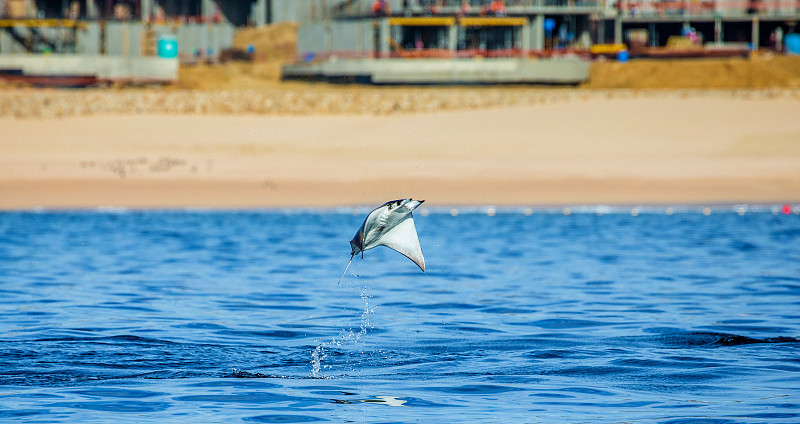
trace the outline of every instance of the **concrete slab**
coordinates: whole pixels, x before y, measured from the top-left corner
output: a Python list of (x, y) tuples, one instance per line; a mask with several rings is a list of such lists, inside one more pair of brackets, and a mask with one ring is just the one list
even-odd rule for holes
[(506, 83), (576, 84), (586, 81), (589, 75), (590, 62), (577, 57), (560, 57), (554, 58), (442, 59), (343, 59), (287, 65), (283, 67), (283, 79), (317, 79), (335, 81), (347, 81), (377, 84), (483, 84)]
[(155, 57), (132, 57), (99, 55), (61, 54), (43, 55), (9, 54), (0, 56), (0, 69), (21, 69), (25, 74), (46, 75), (94, 75), (101, 80), (124, 81), (148, 81), (169, 83), (177, 81), (179, 64), (176, 58), (171, 59)]

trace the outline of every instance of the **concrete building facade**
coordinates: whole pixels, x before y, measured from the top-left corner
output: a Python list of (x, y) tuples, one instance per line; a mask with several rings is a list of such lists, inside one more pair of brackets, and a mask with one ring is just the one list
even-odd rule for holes
[[(272, 0), (269, 4), (271, 22), (294, 20), (303, 24), (318, 25), (322, 22), (345, 22), (374, 19), (378, 17), (403, 18), (424, 17), (479, 18), (493, 16), (523, 18), (527, 21), (516, 30), (494, 35), (498, 37), (514, 38), (509, 43), (522, 49), (541, 50), (565, 48), (582, 48), (596, 44), (639, 42), (642, 33), (646, 33), (645, 43), (650, 47), (665, 46), (670, 36), (683, 35), (691, 28), (704, 42), (723, 43), (748, 43), (754, 48), (770, 46), (776, 32), (786, 34), (800, 31), (796, 23), (800, 20), (800, 0), (508, 0), (502, 1), (480, 0), (385, 0), (385, 6), (376, 12), (374, 0)], [(466, 50), (464, 44), (470, 43), (471, 30), (462, 28), (455, 33), (441, 36), (454, 38), (456, 50)], [(492, 43), (491, 37), (484, 34), (479, 43)], [(492, 4), (501, 4), (501, 12), (492, 12)]]
[[(157, 56), (159, 40), (168, 38), (177, 41), (178, 59), (184, 62), (216, 60), (223, 49), (231, 47), (235, 26), (259, 26), (275, 22), (294, 21), (299, 23), (297, 56), (300, 63), (336, 59), (522, 59), (585, 54), (596, 46), (655, 48), (666, 46), (674, 36), (690, 36), (700, 46), (742, 46), (746, 49), (769, 48), (780, 50), (783, 37), (798, 31), (797, 23), (800, 18), (800, 0), (368, 0), (0, 0), (0, 55), (45, 53), (118, 56), (128, 58)], [(435, 65), (450, 69), (464, 69), (462, 65)], [(519, 69), (526, 68), (528, 64), (520, 62)]]
[(108, 80), (169, 82), (177, 80), (178, 62), (217, 61), (224, 49), (232, 47), (234, 27), (221, 11), (234, 6), (229, 2), (215, 2), (207, 0), (0, 0), (0, 68), (11, 73), (31, 73), (37, 76), (89, 75)]

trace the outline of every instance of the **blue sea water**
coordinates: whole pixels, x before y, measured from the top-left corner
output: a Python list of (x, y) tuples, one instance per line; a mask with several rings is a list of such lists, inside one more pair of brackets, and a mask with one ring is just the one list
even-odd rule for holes
[(624, 209), (592, 208), (571, 211), (515, 209), (419, 210), (415, 218), (428, 269), (424, 274), (411, 261), (383, 247), (356, 258), (339, 287), (336, 283), (349, 258), (348, 242), (368, 210), (0, 212), (0, 421), (5, 422), (411, 422), (609, 422), (708, 423), (800, 422), (800, 217), (759, 208), (643, 209), (637, 214)]

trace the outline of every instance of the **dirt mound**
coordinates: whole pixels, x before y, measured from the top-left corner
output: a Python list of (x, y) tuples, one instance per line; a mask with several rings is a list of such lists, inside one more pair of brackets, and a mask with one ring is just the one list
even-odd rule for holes
[(220, 89), (231, 90), (275, 88), (281, 84), (280, 78), (282, 62), (229, 62), (224, 64), (214, 65), (203, 65), (181, 66), (179, 73), (179, 79), (174, 88), (185, 89), (216, 90)]
[(285, 63), (293, 61), (296, 55), (297, 24), (293, 22), (285, 22), (256, 28), (246, 28), (237, 31), (234, 37), (233, 48), (247, 50), (251, 45), (254, 49), (253, 62), (232, 62), (216, 65), (205, 65), (181, 66), (178, 88), (199, 89), (252, 89), (273, 87), (279, 84), (281, 73), (281, 66)]
[(749, 59), (739, 58), (717, 59), (675, 59), (671, 60), (639, 59), (624, 63), (613, 61), (598, 61), (593, 63), (590, 74), (590, 81), (582, 86), (588, 88), (676, 89), (693, 88), (771, 88), (779, 87), (794, 88), (800, 87), (800, 56), (784, 56), (765, 54), (756, 55)]
[(283, 22), (262, 27), (241, 29), (235, 34), (233, 45), (236, 48), (246, 50), (251, 45), (255, 50), (254, 59), (258, 62), (268, 61), (272, 62), (276, 61), (280, 61), (284, 62), (294, 60), (296, 53), (297, 31), (297, 24), (293, 22)]

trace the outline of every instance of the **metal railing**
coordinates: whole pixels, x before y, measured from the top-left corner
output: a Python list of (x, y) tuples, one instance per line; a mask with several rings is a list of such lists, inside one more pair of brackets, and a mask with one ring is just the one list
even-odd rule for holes
[(616, 7), (623, 16), (647, 18), (654, 18), (716, 16), (792, 16), (797, 17), (800, 13), (800, 1), (796, 0), (653, 0), (620, 0)]
[[(383, 16), (452, 15), (472, 15), (476, 16), (497, 14), (490, 9), (492, 1), (483, 0), (470, 0), (467, 4), (459, 0), (411, 0), (405, 3), (395, 2), (387, 2), (390, 6), (388, 10), (372, 11), (373, 0), (345, 0), (332, 7), (331, 14), (335, 17), (346, 18), (363, 17), (373, 15)], [(506, 0), (503, 10), (500, 14), (521, 15), (545, 11), (553, 9), (597, 11), (606, 7), (607, 0)]]
[(322, 62), (334, 59), (385, 59), (389, 58), (396, 59), (464, 59), (487, 58), (541, 58), (564, 57), (579, 57), (585, 59), (592, 57), (591, 49), (574, 49), (569, 49), (472, 49), (455, 50), (441, 49), (429, 49), (415, 50), (395, 49), (385, 53), (369, 51), (334, 51), (316, 52), (312, 55), (298, 55), (296, 62), (301, 63)]
[[(502, 15), (518, 16), (545, 13), (600, 13), (605, 12), (630, 17), (681, 17), (704, 16), (777, 16), (795, 18), (800, 18), (800, 0), (507, 0), (503, 2), (504, 8)], [(390, 16), (449, 15), (462, 15), (471, 16), (492, 15), (490, 8), (491, 0), (470, 0), (466, 3), (459, 0), (410, 0), (406, 2), (387, 2), (392, 6), (388, 12)], [(385, 12), (372, 13), (373, 0), (346, 0), (332, 7), (332, 17), (348, 18), (365, 17), (376, 15), (387, 16)]]

